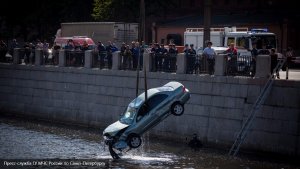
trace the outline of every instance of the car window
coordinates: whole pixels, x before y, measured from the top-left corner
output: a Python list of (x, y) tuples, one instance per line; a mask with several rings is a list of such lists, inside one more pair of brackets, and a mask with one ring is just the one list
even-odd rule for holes
[(149, 106), (149, 110), (150, 110), (152, 109), (168, 97), (168, 95), (164, 94), (158, 94), (150, 98), (147, 102), (148, 106)]
[(131, 124), (133, 121), (134, 117), (136, 113), (136, 108), (132, 107), (129, 106), (126, 110), (124, 114), (121, 116), (120, 121), (121, 123), (126, 124)]
[(137, 121), (141, 120), (149, 111), (150, 110), (148, 105), (149, 104), (145, 103), (140, 107), (137, 117)]
[(145, 115), (151, 110), (154, 108), (168, 97), (168, 95), (164, 94), (160, 94), (156, 95), (150, 98), (147, 102), (142, 105), (138, 113), (137, 120), (137, 121), (141, 120), (144, 116)]

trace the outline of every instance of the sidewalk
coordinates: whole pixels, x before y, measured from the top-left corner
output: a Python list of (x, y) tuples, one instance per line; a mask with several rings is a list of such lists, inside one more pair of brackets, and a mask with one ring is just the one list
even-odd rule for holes
[[(290, 69), (289, 72), (288, 76), (288, 80), (300, 80), (300, 69)], [(281, 71), (279, 72), (280, 76), (280, 79), (286, 79), (286, 71)]]

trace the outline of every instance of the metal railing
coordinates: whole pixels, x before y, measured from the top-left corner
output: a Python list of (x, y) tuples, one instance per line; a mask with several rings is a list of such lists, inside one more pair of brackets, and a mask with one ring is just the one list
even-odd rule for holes
[(22, 48), (21, 48), (19, 52), (19, 59), (18, 63), (25, 64), (34, 64), (35, 62), (35, 51), (34, 49)]
[(120, 70), (134, 70), (133, 67), (133, 58), (132, 54), (128, 54), (120, 53), (119, 59), (120, 59), (119, 71)]
[(93, 50), (92, 53), (92, 67), (96, 68), (105, 69), (111, 69), (111, 64), (110, 66), (108, 55), (106, 51), (100, 51), (100, 52), (96, 50)]
[(205, 56), (189, 54), (184, 56), (188, 59), (187, 60), (186, 73), (189, 74), (207, 74), (208, 72), (208, 64), (207, 57)]
[[(254, 76), (256, 71), (265, 71), (265, 69), (259, 68), (256, 67), (256, 60), (247, 55), (239, 55), (235, 58), (228, 55), (217, 55), (215, 58), (213, 70), (211, 73), (210, 61), (204, 55), (185, 55), (182, 53), (177, 55), (173, 54), (174, 55), (166, 54), (166, 55), (151, 53), (147, 53), (143, 56), (144, 64), (150, 68), (146, 71), (155, 72), (181, 73), (192, 74), (207, 74), (214, 75), (215, 72), (217, 76)], [(96, 50), (85, 51), (79, 50), (61, 50), (53, 51), (52, 55), (48, 57), (48, 61), (43, 60), (45, 57), (42, 50), (38, 49), (31, 49), (19, 48), (14, 51), (11, 61), (14, 64), (20, 64), (27, 65), (25, 64), (43, 65), (48, 64), (53, 65), (73, 67), (97, 68), (102, 69), (125, 70), (134, 70), (133, 65), (133, 55), (132, 59), (128, 59), (119, 52), (113, 53), (113, 56), (109, 56), (106, 51), (100, 53)], [(143, 66), (142, 64), (141, 69), (142, 71)]]
[(83, 67), (84, 65), (84, 58), (85, 52), (81, 50), (65, 50), (66, 54), (66, 66), (79, 67)]
[(52, 50), (52, 52), (49, 56), (49, 60), (50, 58), (51, 62), (49, 62), (53, 65), (58, 65), (59, 63), (59, 50)]
[(243, 55), (233, 56), (227, 55), (225, 65), (226, 63), (225, 69), (225, 73), (223, 74), (230, 76), (254, 76), (255, 70), (255, 62), (252, 57), (252, 56), (247, 55)]
[(150, 53), (150, 55), (152, 62), (152, 67), (151, 71), (154, 72), (176, 72), (177, 68), (177, 54), (168, 54), (154, 53)]

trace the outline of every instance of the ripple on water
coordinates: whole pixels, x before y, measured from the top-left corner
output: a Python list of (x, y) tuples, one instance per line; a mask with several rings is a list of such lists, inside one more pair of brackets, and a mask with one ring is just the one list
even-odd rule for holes
[(94, 133), (88, 131), (76, 129), (71, 129), (66, 126), (62, 127), (58, 127), (52, 124), (45, 125), (21, 121), (13, 119), (12, 123), (8, 120), (0, 118), (0, 159), (93, 159), (108, 162), (111, 168), (139, 168), (186, 168), (214, 169), (218, 168), (227, 169), (243, 169), (247, 168), (256, 169), (279, 169), (283, 168), (288, 169), (300, 168), (284, 164), (279, 164), (238, 158), (236, 159), (229, 159), (226, 155), (207, 149), (202, 149), (197, 152), (191, 150), (181, 144), (177, 145), (173, 145), (162, 141), (153, 140), (149, 141), (149, 133), (143, 137), (143, 145), (139, 149), (130, 151), (122, 156), (121, 160), (114, 160), (110, 155), (107, 147), (104, 144), (100, 132)]

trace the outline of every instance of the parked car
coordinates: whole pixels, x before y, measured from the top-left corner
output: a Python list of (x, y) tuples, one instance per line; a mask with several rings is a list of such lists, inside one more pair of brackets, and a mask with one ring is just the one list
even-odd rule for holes
[(184, 112), (184, 104), (188, 101), (190, 97), (190, 93), (188, 89), (184, 87), (181, 83), (173, 81), (168, 83), (161, 87), (154, 88), (147, 90), (148, 100), (145, 99), (145, 93), (143, 93), (133, 100), (128, 106), (125, 111), (121, 116), (119, 120), (108, 126), (103, 132), (104, 139), (106, 144), (118, 150), (122, 150), (128, 147), (131, 148), (138, 148), (142, 143), (141, 137), (143, 133), (144, 133), (161, 122), (171, 114), (178, 116), (182, 115)]

